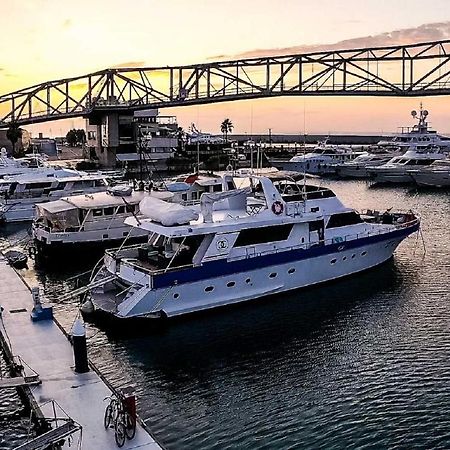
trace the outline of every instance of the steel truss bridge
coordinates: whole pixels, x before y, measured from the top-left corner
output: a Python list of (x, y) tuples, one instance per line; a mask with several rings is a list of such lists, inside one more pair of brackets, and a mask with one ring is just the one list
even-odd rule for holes
[(119, 112), (125, 113), (152, 108), (175, 107), (219, 102), (280, 96), (319, 96), (334, 95), (357, 96), (425, 96), (450, 94), (450, 39), (408, 45), (318, 52), (283, 56), (271, 56), (182, 66), (108, 69), (82, 76), (46, 82), (0, 96), (0, 127), (8, 127), (12, 122), (21, 125), (81, 116), (93, 118)]

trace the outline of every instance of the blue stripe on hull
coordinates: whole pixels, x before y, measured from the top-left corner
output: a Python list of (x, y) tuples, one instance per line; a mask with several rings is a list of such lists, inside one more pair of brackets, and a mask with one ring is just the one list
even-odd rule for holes
[(225, 259), (209, 262), (200, 266), (167, 273), (154, 276), (153, 281), (153, 288), (157, 289), (171, 286), (175, 284), (179, 284), (188, 283), (210, 278), (253, 270), (269, 266), (307, 259), (347, 249), (356, 248), (370, 244), (408, 236), (419, 229), (419, 223), (413, 226), (396, 230), (392, 232), (344, 242), (322, 246), (317, 246), (307, 249), (299, 249), (250, 258), (229, 262)]

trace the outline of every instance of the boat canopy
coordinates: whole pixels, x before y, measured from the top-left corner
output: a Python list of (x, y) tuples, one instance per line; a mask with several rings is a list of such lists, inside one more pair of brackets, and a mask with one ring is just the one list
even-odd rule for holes
[(152, 220), (153, 221), (158, 222), (165, 226), (169, 226), (189, 224), (190, 222), (199, 218), (199, 214), (196, 209), (175, 203), (171, 203), (155, 198), (148, 196), (143, 199), (139, 204), (140, 212), (143, 216)]
[(79, 216), (77, 207), (64, 200), (57, 200), (49, 203), (37, 204), (37, 216), (44, 219), (53, 230), (64, 230), (71, 227), (75, 227), (79, 226)]

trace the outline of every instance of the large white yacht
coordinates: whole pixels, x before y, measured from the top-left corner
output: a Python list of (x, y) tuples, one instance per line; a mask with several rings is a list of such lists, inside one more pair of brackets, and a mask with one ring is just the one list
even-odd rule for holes
[(444, 151), (450, 151), (450, 138), (439, 134), (434, 130), (430, 129), (427, 120), (429, 113), (428, 111), (423, 109), (422, 103), (420, 103), (420, 108), (418, 113), (416, 110), (411, 111), (412, 117), (417, 120), (417, 124), (411, 127), (401, 127), (401, 131), (379, 141), (377, 145), (381, 148), (390, 149), (402, 149), (405, 151), (412, 147), (416, 148), (419, 151), (423, 150), (424, 151), (431, 146), (435, 146)]
[(349, 146), (328, 145), (326, 140), (321, 142), (311, 151), (305, 154), (300, 154), (293, 156), (290, 160), (274, 159), (270, 159), (270, 164), (280, 170), (285, 170), (316, 175), (327, 175), (336, 173), (336, 164), (340, 164), (354, 159), (363, 153), (355, 151)]
[(92, 174), (69, 169), (58, 169), (49, 174), (44, 174), (39, 171), (32, 174), (24, 174), (12, 177), (4, 177), (0, 182), (0, 219), (6, 222), (13, 222), (32, 221), (34, 217), (35, 204), (39, 203), (46, 202), (69, 196), (96, 192), (105, 191), (109, 183), (109, 179), (104, 175), (100, 173)]
[(166, 318), (259, 298), (343, 277), (375, 266), (389, 259), (398, 245), (409, 235), (419, 229), (419, 220), (411, 211), (404, 213), (380, 213), (371, 211), (363, 215), (343, 205), (329, 189), (296, 182), (278, 175), (250, 177), (250, 187), (233, 190), (233, 179), (228, 175), (224, 175), (224, 184), (229, 190), (201, 195), (200, 209), (153, 200), (140, 210), (144, 217), (126, 219), (127, 224), (148, 232), (147, 244), (106, 251), (102, 268), (93, 276), (88, 288), (91, 296), (82, 310), (93, 309), (119, 319), (140, 318)]
[(442, 159), (434, 162), (429, 166), (424, 167), (419, 169), (409, 170), (408, 172), (414, 181), (418, 186), (429, 187), (447, 188), (450, 187), (450, 159)]
[(419, 151), (414, 148), (407, 151), (403, 155), (394, 157), (384, 164), (376, 166), (368, 166), (366, 169), (371, 179), (376, 183), (411, 183), (412, 179), (408, 171), (412, 169), (423, 167), (431, 165), (435, 161), (442, 160), (446, 158), (445, 154), (441, 152), (439, 147), (432, 146), (427, 149), (427, 151), (421, 150)]

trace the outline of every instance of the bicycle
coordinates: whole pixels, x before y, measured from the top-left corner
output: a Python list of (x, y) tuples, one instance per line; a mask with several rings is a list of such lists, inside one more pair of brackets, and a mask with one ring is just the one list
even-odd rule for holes
[(105, 400), (109, 399), (110, 401), (105, 410), (104, 419), (104, 423), (105, 429), (110, 428), (112, 422), (114, 427), (116, 444), (121, 448), (124, 444), (126, 438), (130, 439), (134, 438), (136, 430), (136, 419), (124, 408), (123, 399), (113, 395), (103, 399)]

